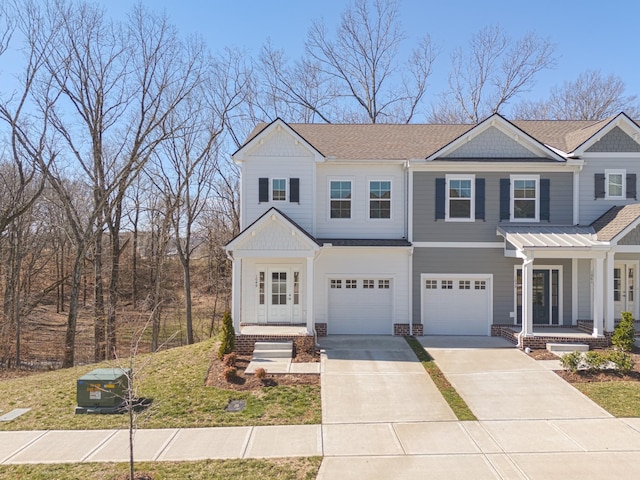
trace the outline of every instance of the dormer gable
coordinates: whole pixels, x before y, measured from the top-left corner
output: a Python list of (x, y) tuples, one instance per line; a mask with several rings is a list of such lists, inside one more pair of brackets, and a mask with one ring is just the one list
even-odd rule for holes
[(640, 152), (640, 127), (630, 118), (623, 111), (604, 124), (604, 126), (587, 139), (572, 152), (572, 155), (578, 156), (588, 153), (636, 153)]
[(316, 240), (288, 217), (277, 209), (272, 207), (227, 244), (225, 249), (230, 252), (234, 252), (234, 256), (238, 256), (237, 252), (248, 251), (262, 251), (279, 252), (284, 256), (288, 253), (316, 251), (320, 248)]
[(498, 114), (494, 114), (426, 158), (427, 161), (440, 160), (483, 160), (487, 161), (508, 159), (514, 160), (555, 161), (564, 162), (565, 158), (556, 151), (543, 144)]
[(239, 163), (245, 161), (249, 157), (268, 157), (272, 156), (285, 157), (311, 157), (314, 161), (319, 162), (324, 161), (325, 156), (280, 118), (277, 119), (265, 126), (256, 133), (242, 146), (232, 155), (234, 162)]

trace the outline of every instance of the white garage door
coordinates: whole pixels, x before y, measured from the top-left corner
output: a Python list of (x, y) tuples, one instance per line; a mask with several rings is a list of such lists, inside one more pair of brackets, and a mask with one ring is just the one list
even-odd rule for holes
[(428, 335), (490, 335), (489, 329), (491, 313), (491, 276), (471, 276), (467, 277), (459, 276), (451, 277), (422, 275), (422, 286), (423, 292), (422, 301), (424, 333)]
[(392, 333), (392, 295), (393, 287), (391, 279), (380, 278), (358, 279), (345, 277), (330, 279), (328, 287), (328, 301), (329, 305), (328, 312), (328, 334), (383, 334), (388, 335)]

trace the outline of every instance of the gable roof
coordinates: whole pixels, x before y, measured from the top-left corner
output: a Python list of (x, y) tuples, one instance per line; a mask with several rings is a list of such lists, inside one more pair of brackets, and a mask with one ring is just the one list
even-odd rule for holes
[[(287, 123), (278, 119), (270, 124), (261, 123), (256, 126), (243, 146), (239, 148), (235, 155), (266, 131), (278, 121), (285, 125), (312, 148), (325, 158), (333, 158), (349, 160), (407, 160), (426, 159), (489, 119), (479, 124), (321, 124)], [(624, 116), (630, 126), (640, 129), (637, 123), (622, 113), (614, 117), (599, 121), (521, 120), (511, 122), (498, 115), (494, 116), (519, 130), (556, 156), (557, 152), (572, 153), (582, 146), (590, 139), (597, 138), (602, 130), (619, 117)]]
[(632, 204), (623, 206), (615, 206), (606, 212), (591, 224), (597, 235), (598, 240), (605, 241), (612, 241), (617, 237), (635, 224), (640, 223), (640, 204)]

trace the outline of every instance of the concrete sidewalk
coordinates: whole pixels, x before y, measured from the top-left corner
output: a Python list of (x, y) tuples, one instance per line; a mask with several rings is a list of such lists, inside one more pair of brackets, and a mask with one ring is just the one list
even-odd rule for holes
[(420, 342), (434, 359), (446, 377), (465, 401), (479, 420), (511, 420), (608, 418), (612, 416), (554, 373), (516, 348), (504, 339), (492, 337), (421, 337)]

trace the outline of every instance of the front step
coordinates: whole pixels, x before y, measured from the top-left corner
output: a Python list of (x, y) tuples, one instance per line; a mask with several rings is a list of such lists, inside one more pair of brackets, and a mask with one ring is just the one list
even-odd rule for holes
[(261, 359), (280, 358), (291, 359), (293, 352), (293, 341), (275, 341), (271, 342), (267, 341), (261, 341), (254, 344), (253, 359)]
[(589, 351), (589, 344), (567, 343), (546, 343), (546, 349), (550, 352), (554, 353), (557, 352), (562, 352), (562, 353), (575, 351), (584, 352)]

